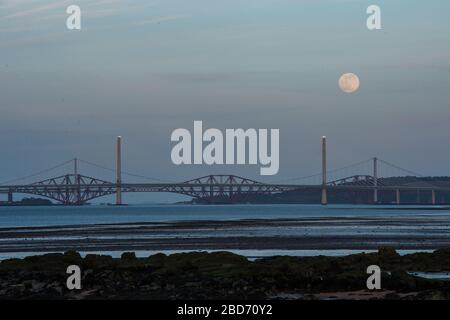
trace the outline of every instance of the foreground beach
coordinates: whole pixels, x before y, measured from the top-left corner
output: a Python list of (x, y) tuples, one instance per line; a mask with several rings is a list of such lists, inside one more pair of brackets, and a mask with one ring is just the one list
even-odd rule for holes
[[(434, 211), (397, 209), (392, 214), (386, 208), (366, 209), (327, 209), (312, 207), (188, 207), (174, 208), (179, 211), (185, 210), (189, 220), (172, 219), (180, 215), (170, 214), (171, 207), (151, 208), (104, 208), (58, 209), (33, 209), (26, 211), (12, 211), (2, 218), (6, 221), (0, 229), (0, 299), (335, 299), (450, 299), (450, 216), (447, 210)], [(67, 267), (74, 264), (80, 266), (82, 274), (82, 290), (69, 291), (66, 287)], [(367, 291), (367, 267), (371, 265), (380, 265), (382, 290)], [(59, 224), (51, 219), (63, 217), (65, 223)], [(290, 217), (273, 218), (281, 212)], [(192, 211), (212, 211), (195, 215)], [(154, 210), (165, 211), (155, 216)], [(268, 216), (257, 218), (259, 212)], [(209, 214), (217, 219), (206, 218)], [(113, 223), (99, 221), (118, 221)]]
[[(0, 263), (0, 299), (215, 299), (450, 299), (450, 282), (443, 279), (427, 279), (423, 277), (414, 276), (411, 272), (442, 272), (450, 270), (450, 249), (443, 249), (430, 253), (419, 253), (401, 256), (392, 248), (382, 247), (377, 253), (352, 255), (344, 257), (272, 257), (250, 261), (244, 257), (226, 252), (207, 253), (203, 252), (174, 254), (169, 256), (159, 254), (144, 258), (136, 258), (133, 252), (124, 253), (119, 260), (105, 255), (88, 255), (83, 258), (75, 251), (16, 259), (5, 260)], [(79, 265), (82, 271), (82, 289), (71, 291), (66, 288), (66, 268), (70, 265)], [(379, 265), (382, 271), (381, 280), (381, 290), (369, 291), (366, 286), (367, 275), (366, 270), (369, 265)]]

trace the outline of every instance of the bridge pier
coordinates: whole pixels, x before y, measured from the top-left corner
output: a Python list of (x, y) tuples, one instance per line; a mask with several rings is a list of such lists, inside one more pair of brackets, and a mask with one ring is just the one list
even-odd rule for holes
[(400, 205), (400, 190), (398, 189), (396, 189), (396, 204), (399, 205)]
[(431, 201), (432, 205), (435, 205), (436, 203), (436, 195), (435, 190), (431, 190)]
[(13, 203), (13, 194), (10, 190), (8, 193), (8, 202), (9, 204)]

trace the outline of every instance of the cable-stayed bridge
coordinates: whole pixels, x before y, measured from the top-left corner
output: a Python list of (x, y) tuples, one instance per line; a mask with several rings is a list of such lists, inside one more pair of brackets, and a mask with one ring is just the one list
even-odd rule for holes
[[(162, 192), (182, 194), (207, 203), (232, 203), (245, 202), (252, 197), (256, 196), (273, 195), (289, 192), (294, 192), (298, 194), (314, 192), (321, 193), (321, 204), (328, 204), (327, 194), (334, 192), (344, 193), (350, 195), (363, 192), (371, 194), (371, 203), (378, 203), (378, 193), (392, 193), (393, 203), (402, 204), (402, 194), (415, 192), (419, 195), (427, 194), (429, 204), (443, 203), (443, 195), (450, 195), (450, 179), (442, 179), (430, 177), (425, 179), (418, 174), (399, 167), (381, 159), (374, 158), (334, 170), (326, 171), (326, 152), (323, 148), (322, 165), (322, 172), (314, 175), (270, 183), (261, 182), (233, 175), (209, 175), (183, 182), (166, 181), (122, 171), (120, 159), (120, 147), (118, 147), (117, 167), (113, 169), (80, 159), (73, 159), (43, 171), (24, 177), (0, 184), (0, 194), (8, 194), (8, 202), (13, 203), (13, 194), (27, 194), (45, 197), (66, 205), (80, 205), (85, 204), (91, 200), (105, 196), (115, 194), (117, 205), (122, 203), (122, 193), (146, 192)], [(116, 173), (116, 178), (114, 182), (78, 173), (78, 165), (81, 164)], [(29, 183), (21, 183), (17, 182), (48, 174), (54, 170), (71, 165), (72, 172)], [(152, 182), (138, 183), (126, 182), (122, 181), (122, 175), (137, 178), (150, 180)]]

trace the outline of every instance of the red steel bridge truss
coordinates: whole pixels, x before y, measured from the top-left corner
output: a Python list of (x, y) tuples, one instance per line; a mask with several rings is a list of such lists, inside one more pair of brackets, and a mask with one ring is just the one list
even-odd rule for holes
[[(123, 183), (119, 186), (115, 183), (79, 174), (69, 174), (26, 185), (0, 185), (0, 193), (8, 194), (12, 201), (12, 194), (28, 194), (46, 197), (67, 205), (84, 204), (93, 199), (109, 195), (115, 194), (120, 186), (122, 193), (141, 192), (145, 193), (152, 192), (162, 192), (182, 194), (190, 197), (208, 202), (228, 202), (232, 203), (236, 200), (243, 200), (245, 196), (274, 194), (286, 191), (303, 190), (308, 191), (320, 190), (324, 187), (320, 185), (276, 184), (267, 184), (233, 175), (210, 175), (179, 183)], [(327, 189), (356, 190), (375, 190), (373, 176), (357, 175), (327, 183)], [(441, 187), (430, 184), (414, 185), (383, 184), (379, 179), (376, 190), (423, 190), (450, 191), (450, 187)]]

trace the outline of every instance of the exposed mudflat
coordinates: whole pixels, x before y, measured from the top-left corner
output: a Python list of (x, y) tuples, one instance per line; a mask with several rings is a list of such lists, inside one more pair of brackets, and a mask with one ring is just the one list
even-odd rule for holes
[(338, 250), (342, 249), (357, 250), (374, 250), (381, 246), (388, 246), (405, 250), (432, 250), (450, 246), (450, 218), (446, 216), (436, 216), (412, 217), (403, 216), (399, 217), (350, 217), (332, 218), (308, 217), (296, 219), (257, 219), (218, 221), (204, 221), (153, 222), (109, 224), (72, 225), (41, 227), (0, 228), (0, 252), (50, 252), (72, 250), (84, 251), (141, 250), (223, 250), (244, 249), (263, 250), (267, 249), (278, 250)]

